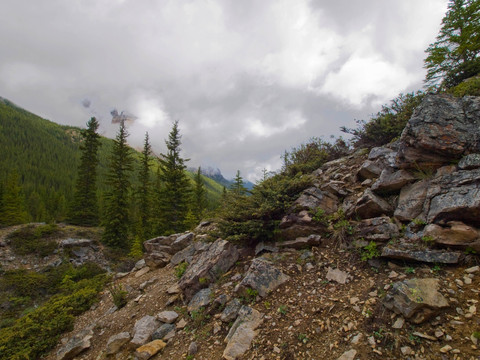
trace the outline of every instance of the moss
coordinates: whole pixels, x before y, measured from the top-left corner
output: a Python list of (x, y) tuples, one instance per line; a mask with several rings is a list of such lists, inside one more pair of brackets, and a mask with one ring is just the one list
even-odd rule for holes
[(480, 76), (477, 76), (467, 79), (458, 85), (446, 91), (456, 97), (471, 96), (480, 96)]

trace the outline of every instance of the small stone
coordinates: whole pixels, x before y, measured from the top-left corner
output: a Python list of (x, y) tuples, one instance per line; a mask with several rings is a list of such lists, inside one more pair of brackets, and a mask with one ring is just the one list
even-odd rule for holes
[(480, 266), (476, 265), (478, 266), (475, 266), (465, 269), (465, 272), (470, 273), (468, 274), (474, 273), (480, 271)]
[(357, 297), (352, 297), (351, 299), (350, 297), (350, 301), (349, 299), (351, 305), (352, 305), (356, 304), (359, 300), (359, 298)]
[(167, 289), (167, 293), (171, 295), (180, 293), (181, 291), (181, 290), (178, 284), (174, 284), (176, 285), (173, 285)]
[(159, 339), (160, 340), (164, 339), (166, 335), (170, 332), (175, 329), (175, 325), (173, 324), (162, 324), (152, 335), (152, 339), (155, 340)]
[(462, 287), (464, 284), (462, 280), (458, 279), (456, 279), (455, 282), (458, 286)]
[(274, 346), (273, 350), (274, 352), (279, 354), (281, 352), (280, 348), (279, 348), (276, 346)]
[(392, 326), (392, 328), (396, 329), (400, 329), (403, 328), (405, 321), (402, 317), (399, 317)]
[(157, 319), (162, 322), (167, 324), (171, 324), (175, 322), (179, 315), (174, 311), (162, 311), (164, 312), (160, 312), (157, 316)]
[(198, 351), (198, 346), (196, 342), (194, 341), (190, 343), (188, 350), (188, 355), (191, 356), (195, 355)]
[(397, 272), (393, 271), (391, 271), (388, 276), (388, 278), (392, 279), (397, 278), (399, 274)]
[(401, 351), (403, 355), (407, 356), (408, 355), (412, 355), (414, 352), (412, 348), (408, 346), (403, 346), (405, 347), (401, 347)]
[(353, 337), (351, 341), (352, 346), (353, 345), (357, 345), (363, 338), (363, 333), (359, 333)]
[(437, 338), (434, 337), (423, 333), (417, 332), (413, 332), (413, 335), (421, 338), (433, 341), (437, 341)]
[(326, 279), (330, 281), (334, 281), (340, 284), (345, 284), (347, 281), (348, 273), (345, 272), (340, 270), (341, 269), (334, 269), (328, 268), (328, 273), (327, 271)]
[(444, 334), (444, 332), (442, 330), (438, 329), (437, 329), (434, 334), (435, 337), (437, 338), (441, 338)]
[(146, 266), (144, 267), (135, 273), (135, 278), (138, 278), (144, 275), (150, 271), (150, 267)]
[(353, 349), (352, 349), (343, 353), (337, 360), (354, 360), (355, 357), (357, 353), (357, 351)]
[(445, 353), (446, 353), (452, 350), (452, 347), (450, 345), (446, 345), (440, 349), (440, 352)]
[(185, 320), (185, 319), (182, 318), (181, 320), (177, 322), (176, 327), (177, 329), (181, 329), (185, 328), (185, 327), (187, 324)]

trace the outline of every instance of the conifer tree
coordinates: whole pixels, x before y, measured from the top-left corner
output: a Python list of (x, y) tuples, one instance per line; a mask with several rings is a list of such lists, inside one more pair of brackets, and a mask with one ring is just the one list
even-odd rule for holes
[(197, 223), (201, 220), (204, 212), (206, 208), (206, 204), (207, 202), (205, 185), (202, 178), (201, 173), (201, 169), (199, 166), (194, 178), (194, 184), (193, 203), (192, 210), (193, 216)]
[(8, 226), (25, 223), (28, 219), (21, 187), (19, 184), (19, 176), (16, 170), (13, 170), (9, 175), (3, 191), (2, 202), (2, 211), (0, 215), (0, 225)]
[(234, 180), (234, 181), (230, 188), (233, 193), (237, 195), (246, 195), (247, 193), (247, 189), (245, 188), (243, 179), (240, 174), (240, 172), (238, 169), (235, 177)]
[(74, 196), (73, 202), (71, 206), (68, 221), (73, 224), (85, 226), (95, 226), (99, 224), (98, 204), (96, 192), (97, 166), (99, 161), (98, 154), (98, 150), (101, 145), (97, 131), (100, 123), (93, 116), (87, 123), (87, 129), (83, 130), (81, 134), (83, 141), (80, 147), (82, 152)]
[(449, 0), (448, 10), (442, 21), (442, 26), (434, 44), (430, 44), (426, 51), (429, 54), (425, 60), (425, 66), (427, 70), (426, 83), (431, 87), (439, 87), (447, 88), (455, 86), (465, 79), (480, 73), (480, 0)]
[(109, 187), (105, 197), (105, 209), (104, 222), (105, 228), (103, 236), (104, 243), (110, 246), (124, 249), (128, 248), (129, 242), (128, 238), (130, 221), (129, 212), (129, 194), (131, 186), (130, 179), (130, 174), (133, 168), (133, 159), (131, 155), (131, 150), (128, 145), (126, 140), (128, 136), (123, 120), (120, 124), (119, 131), (114, 142), (113, 148), (110, 160), (109, 172), (107, 176), (107, 184)]
[(151, 166), (151, 158), (152, 152), (148, 133), (145, 134), (144, 146), (141, 159), (141, 166), (139, 174), (139, 187), (137, 191), (139, 227), (137, 234), (142, 241), (145, 240), (152, 235), (152, 222), (151, 215), (152, 205), (151, 201), (152, 195), (152, 184), (150, 176)]
[(178, 126), (178, 121), (175, 121), (166, 142), (167, 148), (167, 153), (162, 155), (159, 159), (162, 170), (160, 176), (162, 184), (160, 204), (160, 209), (162, 217), (161, 229), (162, 233), (167, 234), (177, 233), (186, 230), (185, 219), (189, 210), (188, 207), (191, 196), (191, 186), (190, 181), (185, 172), (186, 168), (184, 163), (190, 159), (183, 159), (180, 155), (181, 138)]

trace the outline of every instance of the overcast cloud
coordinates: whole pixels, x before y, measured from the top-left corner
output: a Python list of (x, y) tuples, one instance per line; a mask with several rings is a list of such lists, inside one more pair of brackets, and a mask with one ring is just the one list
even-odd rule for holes
[(226, 177), (232, 177), (238, 168), (247, 179), (254, 181), (263, 168), (274, 171), (281, 166), (280, 153), (315, 136), (339, 135), (340, 126), (355, 126), (354, 119), (366, 118), (399, 93), (420, 89), (425, 73), (423, 66), (424, 50), (434, 41), (447, 5), (447, 0), (280, 0), (184, 0), (161, 1), (151, 0), (2, 0), (0, 29), (0, 95), (37, 114), (58, 123), (84, 126), (89, 117), (95, 115), (100, 121), (102, 134), (114, 137), (118, 125), (112, 125), (110, 111), (115, 109), (133, 114), (138, 118), (129, 128), (131, 145), (141, 147), (145, 131), (149, 132), (154, 151), (164, 151), (164, 141), (174, 120), (180, 120), (184, 156), (191, 158), (190, 166), (204, 165), (220, 168)]

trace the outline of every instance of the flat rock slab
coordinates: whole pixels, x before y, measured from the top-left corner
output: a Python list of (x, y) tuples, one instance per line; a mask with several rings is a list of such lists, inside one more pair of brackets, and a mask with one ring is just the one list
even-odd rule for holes
[(223, 322), (227, 323), (231, 321), (235, 320), (242, 305), (241, 301), (237, 298), (232, 299), (234, 300), (229, 301), (221, 314), (220, 319)]
[(106, 351), (107, 355), (112, 355), (117, 353), (124, 345), (130, 341), (131, 337), (131, 336), (129, 332), (123, 332), (118, 334), (117, 334), (110, 337), (107, 343)]
[(416, 261), (430, 263), (454, 264), (458, 263), (460, 259), (461, 253), (455, 252), (449, 252), (438, 250), (434, 250), (426, 249), (424, 250), (396, 249), (388, 247), (383, 247), (381, 257), (388, 258), (403, 260), (408, 261)]
[(363, 219), (370, 218), (378, 217), (384, 215), (391, 215), (393, 212), (393, 208), (383, 199), (376, 195), (369, 189), (367, 189), (357, 202), (354, 211), (356, 215)]
[(77, 239), (70, 238), (63, 240), (60, 242), (60, 246), (64, 248), (83, 247), (87, 247), (92, 245), (93, 241), (89, 239)]
[(237, 319), (232, 326), (224, 341), (227, 345), (223, 353), (223, 358), (227, 360), (234, 360), (240, 358), (249, 348), (253, 339), (256, 335), (256, 330), (263, 320), (263, 314), (247, 306), (242, 306), (239, 312)]
[(300, 196), (293, 204), (292, 209), (297, 209), (314, 210), (319, 208), (324, 210), (326, 214), (330, 214), (336, 212), (338, 209), (338, 203), (339, 201), (337, 197), (329, 192), (323, 191), (316, 187), (311, 187), (303, 191), (303, 192)]
[(197, 311), (201, 308), (209, 305), (212, 300), (211, 297), (211, 290), (210, 288), (206, 288), (197, 292), (192, 298), (189, 303), (186, 309), (190, 312)]
[(377, 193), (383, 194), (388, 193), (393, 193), (397, 192), (406, 185), (414, 181), (415, 177), (404, 169), (392, 173), (388, 170), (383, 170), (381, 174), (379, 179), (372, 185), (371, 190)]
[(384, 301), (384, 306), (398, 314), (402, 314), (408, 320), (416, 324), (424, 322), (437, 314), (440, 310), (449, 307), (448, 302), (444, 296), (438, 292), (439, 284), (439, 279), (427, 278), (425, 279), (413, 279), (407, 280), (393, 284), (392, 288), (387, 294)]
[(134, 327), (133, 339), (130, 342), (133, 347), (135, 347), (143, 345), (149, 341), (151, 337), (155, 330), (159, 327), (160, 323), (155, 317), (147, 315), (136, 321)]
[[(188, 301), (202, 288), (206, 286), (205, 282), (208, 283), (213, 282), (222, 274), (228, 271), (235, 263), (238, 259), (239, 255), (238, 251), (235, 246), (226, 240), (218, 239), (205, 251), (196, 256), (182, 277), (179, 282), (179, 286), (184, 293), (186, 300)], [(199, 280), (203, 277), (202, 284)]]
[(171, 324), (175, 322), (179, 315), (174, 311), (163, 311), (158, 314), (157, 315), (157, 319), (162, 322), (167, 324)]
[(265, 297), (270, 292), (274, 290), (291, 278), (279, 270), (269, 261), (263, 258), (254, 258), (244, 278), (239, 285), (237, 289), (238, 292), (243, 293), (249, 288), (256, 290), (260, 296)]
[(161, 340), (155, 340), (153, 341), (148, 343), (136, 349), (135, 353), (136, 359), (141, 360), (147, 360), (149, 359), (158, 353), (164, 348), (166, 347), (166, 343)]
[(401, 221), (411, 221), (411, 220), (419, 217), (422, 213), (424, 204), (430, 184), (430, 180), (423, 180), (406, 186), (401, 189), (397, 207), (394, 213), (395, 218)]
[[(84, 351), (90, 348), (91, 344), (90, 340), (93, 336), (93, 331), (90, 329), (85, 329), (74, 336), (62, 347), (58, 350), (57, 355), (57, 360), (68, 360), (72, 359), (79, 354)], [(43, 334), (37, 334), (40, 336)]]
[(320, 246), (322, 242), (322, 239), (320, 235), (317, 235), (313, 234), (306, 237), (299, 237), (294, 240), (286, 241), (282, 242), (278, 242), (274, 245), (278, 248), (286, 248), (301, 249), (310, 248), (313, 246)]
[(326, 279), (330, 281), (334, 281), (340, 284), (345, 284), (347, 281), (348, 277), (348, 273), (339, 269), (334, 269), (328, 268), (327, 274), (326, 275)]
[(176, 329), (176, 326), (173, 324), (166, 324), (168, 323), (161, 325), (152, 335), (152, 339), (155, 340), (161, 340), (165, 338), (165, 336)]

